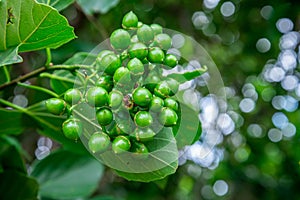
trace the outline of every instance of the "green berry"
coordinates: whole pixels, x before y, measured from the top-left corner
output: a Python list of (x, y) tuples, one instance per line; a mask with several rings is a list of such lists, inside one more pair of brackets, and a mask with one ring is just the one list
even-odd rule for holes
[(155, 35), (162, 33), (162, 26), (161, 26), (157, 24), (151, 24), (150, 26), (153, 31)]
[(136, 34), (132, 36), (131, 39), (131, 43), (134, 43), (132, 44), (137, 43), (139, 42), (138, 39), (138, 38)]
[(129, 69), (130, 73), (133, 77), (138, 77), (143, 75), (144, 71), (144, 65), (138, 58), (134, 58), (130, 60), (127, 64), (127, 68)]
[(108, 102), (108, 94), (106, 90), (104, 88), (100, 87), (92, 87), (88, 89), (86, 93), (86, 100), (89, 105), (93, 107), (100, 107), (106, 105)]
[(111, 44), (114, 49), (125, 49), (129, 46), (131, 41), (131, 37), (129, 33), (125, 30), (121, 29), (117, 29), (111, 34), (110, 39)]
[(154, 48), (150, 48), (148, 54), (148, 60), (152, 63), (163, 63), (164, 59), (165, 59), (165, 55), (163, 51), (163, 50), (158, 47), (152, 47)]
[(56, 98), (51, 98), (47, 100), (46, 99), (45, 105), (48, 111), (53, 114), (58, 115), (60, 115), (64, 113), (66, 108), (66, 102), (64, 100)]
[(117, 154), (125, 152), (129, 150), (131, 146), (131, 142), (130, 141), (127, 137), (123, 136), (118, 136), (113, 140), (112, 145), (112, 150)]
[(179, 82), (172, 78), (167, 78), (166, 81), (170, 89), (170, 96), (171, 96), (177, 93), (177, 92), (179, 88)]
[(136, 139), (137, 140), (143, 142), (152, 141), (155, 135), (156, 135), (154, 131), (150, 128), (136, 128), (135, 132), (134, 132)]
[(163, 125), (167, 127), (176, 125), (177, 121), (178, 121), (178, 117), (176, 113), (173, 109), (165, 107), (166, 108), (163, 108), (159, 116), (159, 122)]
[(153, 119), (150, 113), (146, 111), (140, 111), (136, 113), (134, 117), (135, 124), (140, 127), (147, 127), (151, 125), (153, 121)]
[(110, 143), (110, 137), (106, 134), (102, 132), (96, 132), (89, 138), (88, 145), (89, 149), (94, 153), (98, 153), (106, 151), (109, 147)]
[(145, 24), (142, 25), (142, 26), (138, 28), (137, 32), (137, 36), (139, 40), (140, 41), (144, 43), (149, 43), (154, 39), (154, 35), (153, 31), (150, 26), (149, 26)]
[(126, 29), (135, 28), (138, 26), (138, 17), (131, 11), (129, 12), (128, 13), (124, 15), (122, 22), (122, 27)]
[(158, 113), (156, 112), (160, 112), (164, 105), (164, 100), (159, 97), (155, 97), (157, 96), (153, 97), (150, 103), (150, 111)]
[(134, 103), (139, 106), (144, 107), (148, 106), (152, 98), (152, 94), (151, 93), (148, 89), (139, 87), (135, 89), (132, 96), (133, 98)]
[(130, 77), (130, 73), (128, 69), (129, 68), (121, 67), (119, 68), (118, 68), (114, 74), (113, 78), (114, 82), (114, 83), (118, 83), (122, 85), (127, 84), (131, 81)]
[(145, 87), (150, 91), (153, 93), (155, 88), (160, 81), (161, 81), (160, 77), (156, 74), (152, 73), (154, 74), (150, 73), (146, 79), (145, 82)]
[(142, 43), (138, 42), (137, 42), (135, 43), (134, 43), (130, 46), (128, 51), (129, 55), (130, 58), (134, 58), (135, 57), (141, 60), (143, 60), (148, 54), (148, 49), (146, 45)]
[(132, 151), (136, 157), (136, 158), (140, 159), (144, 159), (148, 158), (149, 154), (149, 152), (146, 146), (142, 143), (134, 142), (132, 146)]
[(178, 61), (175, 55), (171, 54), (167, 54), (165, 57), (164, 64), (172, 68), (176, 66), (178, 63)]
[(64, 134), (66, 138), (73, 140), (77, 140), (79, 138), (83, 131), (82, 122), (78, 119), (73, 118), (69, 118), (62, 124), (62, 128), (63, 134)]
[(112, 90), (113, 86), (113, 77), (110, 75), (108, 75), (102, 74), (99, 78), (95, 83), (96, 86), (104, 88), (107, 92), (110, 92)]
[(70, 103), (70, 105), (79, 103), (79, 102), (82, 98), (82, 93), (80, 92), (81, 91), (75, 88), (70, 88), (72, 89), (67, 90), (64, 95), (64, 99), (69, 105)]
[(156, 35), (154, 39), (154, 45), (159, 47), (164, 50), (168, 50), (171, 46), (172, 44), (172, 40), (169, 35), (162, 33), (157, 35)]
[(171, 98), (166, 98), (165, 100), (164, 98), (164, 103), (165, 107), (166, 107), (170, 108), (176, 112), (179, 110), (179, 105), (177, 101)]
[(121, 92), (117, 90), (112, 90), (109, 94), (108, 99), (109, 105), (112, 109), (116, 109), (120, 107), (122, 103), (123, 99), (123, 96)]
[(105, 56), (109, 54), (114, 54), (114, 52), (109, 50), (103, 50), (97, 55), (97, 59), (100, 60)]
[(160, 82), (159, 82), (156, 86), (154, 90), (154, 94), (159, 97), (164, 99), (170, 96), (171, 90), (167, 82), (168, 81), (162, 81)]
[(109, 75), (113, 75), (116, 70), (120, 67), (121, 67), (121, 63), (122, 64), (120, 59), (119, 56), (116, 55), (112, 53), (106, 55), (101, 59), (96, 59), (96, 69), (99, 71), (103, 71)]
[(101, 126), (105, 126), (110, 124), (113, 120), (113, 114), (111, 110), (107, 108), (103, 107), (104, 108), (100, 108), (96, 113), (96, 117), (98, 122)]

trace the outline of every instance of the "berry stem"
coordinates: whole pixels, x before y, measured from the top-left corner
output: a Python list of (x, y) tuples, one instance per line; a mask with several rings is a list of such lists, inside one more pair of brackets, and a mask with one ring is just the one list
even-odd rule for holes
[(47, 69), (48, 68), (52, 65), (51, 64), (52, 57), (50, 48), (46, 48), (46, 55), (47, 57), (45, 65)]
[[(47, 68), (44, 66), (39, 68), (24, 75), (12, 80), (8, 79), (8, 80), (10, 80), (5, 83), (0, 85), (0, 90), (10, 86), (15, 85), (19, 82), (22, 82), (36, 76), (40, 75), (44, 72), (46, 72), (61, 69), (71, 70), (75, 70), (81, 68), (91, 69), (90, 68), (90, 66), (86, 65), (54, 65)], [(70, 79), (68, 79), (72, 81), (71, 83), (75, 82), (74, 81)], [(56, 75), (55, 79), (58, 79)], [(47, 75), (43, 76), (46, 77), (47, 77)], [(52, 78), (50, 77), (48, 76), (48, 78)], [(6, 77), (8, 77), (7, 75)], [(42, 75), (41, 77), (43, 77)], [(60, 76), (59, 78), (61, 78)]]
[(61, 129), (58, 127), (54, 126), (50, 123), (49, 123), (34, 113), (27, 109), (19, 106), (15, 104), (5, 100), (1, 98), (0, 99), (0, 104), (3, 104), (4, 105), (12, 108), (26, 114), (34, 119), (39, 122), (39, 123), (44, 125), (52, 129), (53, 130), (58, 131)]
[(47, 89), (43, 87), (32, 85), (24, 83), (19, 82), (16, 84), (25, 88), (33, 89), (34, 90), (43, 92), (57, 98), (59, 97), (59, 95), (50, 90)]

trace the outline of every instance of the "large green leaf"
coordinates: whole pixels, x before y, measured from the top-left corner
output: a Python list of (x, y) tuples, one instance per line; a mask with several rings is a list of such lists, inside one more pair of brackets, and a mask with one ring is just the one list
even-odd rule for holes
[(204, 73), (207, 72), (207, 68), (206, 66), (203, 68), (198, 68), (192, 71), (188, 71), (181, 73), (172, 73), (167, 75), (168, 78), (172, 78), (176, 80), (180, 83), (183, 83), (191, 80), (196, 78), (200, 76)]
[[(168, 175), (175, 173), (176, 169), (177, 169), (178, 151), (175, 139), (171, 128), (165, 128), (165, 127), (160, 130), (158, 130), (156, 135), (153, 140), (145, 143), (148, 149), (149, 153), (148, 157), (146, 159), (138, 156), (134, 153), (129, 152), (125, 152), (121, 154), (116, 154), (110, 149), (102, 153), (93, 155), (98, 159), (104, 164), (113, 169), (117, 170), (120, 175), (127, 179), (132, 180), (147, 182), (155, 180), (164, 178)], [(98, 124), (95, 119), (95, 109), (91, 107), (84, 103), (77, 106), (73, 111), (73, 115), (80, 119), (83, 123), (84, 131), (85, 134), (81, 135), (81, 140), (88, 150), (88, 140), (90, 136), (94, 131), (98, 129), (97, 124)], [(131, 175), (133, 174), (137, 176)]]
[(108, 12), (111, 8), (115, 7), (119, 2), (119, 0), (77, 0), (77, 2), (81, 7), (84, 13), (88, 15), (92, 15), (94, 13), (100, 13), (104, 14)]
[(47, 0), (36, 0), (41, 3), (48, 4), (49, 2), (49, 5), (59, 11), (60, 11), (66, 8), (70, 5), (76, 1), (74, 0), (49, 0), (51, 1)]
[(0, 130), (0, 135), (5, 134), (13, 134), (15, 135), (20, 134), (23, 132), (24, 128), (28, 126), (28, 121), (24, 114), (19, 111), (9, 109), (1, 108), (0, 109), (0, 119), (1, 117), (0, 123), (0, 127), (2, 127)]
[(179, 119), (177, 125), (173, 127), (173, 132), (175, 136), (177, 144), (177, 147), (180, 149), (187, 145), (190, 145), (199, 139), (202, 132), (202, 128), (201, 123), (198, 116), (199, 112), (194, 110), (185, 104), (181, 100), (180, 105), (180, 111), (178, 115)]
[(14, 63), (21, 62), (21, 58), (17, 54), (17, 52), (24, 52), (37, 50), (45, 48), (56, 48), (75, 38), (76, 37), (71, 26), (68, 25), (66, 18), (59, 14), (58, 11), (47, 5), (38, 3), (33, 0), (4, 0), (0, 2), (0, 13), (3, 13), (0, 17), (0, 66)]
[(18, 172), (26, 174), (26, 171), (25, 164), (20, 153), (19, 145), (18, 147), (15, 143), (14, 145), (14, 141), (7, 137), (3, 137), (5, 136), (1, 137), (0, 138), (0, 164), (2, 168), (2, 170), (11, 170), (18, 171)]
[(57, 200), (60, 199), (77, 199), (81, 198), (86, 197), (92, 194), (97, 187), (99, 181), (102, 176), (104, 168), (99, 162), (90, 156), (85, 155), (85, 156), (76, 154), (66, 151), (58, 151), (53, 153), (44, 159), (38, 162), (33, 166), (33, 170), (31, 175), (37, 179), (40, 185), (40, 195), (44, 197), (52, 198)]
[(1, 199), (4, 200), (37, 200), (38, 192), (38, 184), (35, 179), (31, 178), (26, 175), (22, 173), (17, 172), (17, 171), (8, 170), (1, 173), (0, 174), (0, 189)]

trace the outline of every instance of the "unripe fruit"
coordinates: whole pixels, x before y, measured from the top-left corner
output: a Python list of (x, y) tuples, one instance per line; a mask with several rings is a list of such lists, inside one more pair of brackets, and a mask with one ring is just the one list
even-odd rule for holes
[(159, 122), (163, 125), (167, 127), (176, 125), (177, 121), (178, 121), (178, 117), (175, 111), (170, 108), (164, 107), (166, 108), (163, 108), (159, 116)]
[(82, 97), (82, 93), (80, 92), (81, 91), (75, 88), (70, 88), (72, 89), (67, 90), (64, 95), (64, 99), (69, 105), (70, 103), (70, 105), (79, 103), (79, 101), (80, 101)]
[(161, 26), (157, 24), (151, 24), (150, 26), (153, 31), (154, 34), (156, 35), (162, 33), (162, 26)]
[(149, 152), (146, 146), (142, 143), (134, 142), (136, 143), (133, 143), (132, 147), (132, 151), (136, 157), (136, 158), (140, 159), (144, 159), (148, 158), (149, 154)]
[(134, 58), (135, 57), (141, 60), (143, 60), (148, 54), (148, 49), (146, 45), (142, 43), (138, 42), (135, 43), (130, 46), (128, 51), (130, 58)]
[(175, 55), (171, 54), (167, 54), (165, 57), (164, 64), (168, 66), (169, 67), (174, 68), (178, 63), (178, 61)]
[(136, 138), (136, 140), (144, 142), (150, 141), (154, 140), (153, 139), (156, 134), (155, 133), (152, 129), (148, 128), (137, 128), (134, 133)]
[(105, 126), (110, 124), (113, 120), (113, 114), (111, 110), (107, 108), (103, 107), (104, 108), (100, 108), (96, 113), (96, 117), (98, 122), (101, 126)]
[(125, 49), (130, 45), (131, 39), (130, 34), (125, 30), (121, 29), (117, 29), (111, 34), (110, 39), (111, 44), (113, 48), (118, 49)]
[(138, 58), (134, 58), (132, 59), (127, 63), (127, 67), (129, 70), (131, 75), (135, 77), (142, 76), (144, 72), (144, 65)]
[(152, 98), (152, 94), (151, 93), (148, 89), (139, 87), (135, 89), (132, 96), (133, 98), (134, 103), (139, 106), (144, 107), (148, 106)]
[(99, 71), (103, 71), (108, 74), (111, 75), (113, 75), (116, 70), (120, 67), (121, 67), (121, 63), (122, 64), (120, 59), (119, 56), (116, 55), (112, 53), (110, 53), (106, 55), (101, 59), (97, 59), (96, 62), (96, 69)]
[(119, 84), (118, 83), (122, 85), (126, 84), (130, 84), (128, 83), (131, 82), (129, 69), (124, 67), (119, 67), (121, 68), (118, 68), (114, 74), (113, 79), (115, 84)]
[(116, 90), (112, 90), (109, 94), (108, 101), (109, 101), (109, 105), (112, 109), (116, 109), (120, 107), (122, 105), (123, 97), (122, 93), (120, 91)]
[(109, 50), (102, 50), (97, 56), (97, 60), (99, 60), (99, 61), (105, 56), (109, 54), (114, 54), (114, 52)]
[(91, 152), (92, 151), (94, 153), (98, 153), (103, 152), (107, 150), (110, 144), (110, 137), (106, 134), (102, 132), (95, 132), (90, 138), (88, 142), (88, 146)]
[(156, 35), (154, 39), (154, 45), (159, 47), (164, 50), (168, 50), (171, 46), (172, 44), (172, 40), (169, 35), (162, 33), (157, 35)]
[(58, 115), (60, 115), (64, 113), (66, 108), (66, 102), (64, 100), (56, 98), (51, 98), (45, 101), (45, 105), (48, 111), (53, 114)]
[(179, 105), (177, 101), (171, 98), (167, 98), (164, 100), (164, 104), (166, 108), (167, 107), (170, 108), (176, 112), (178, 111), (179, 107)]
[(127, 137), (123, 136), (118, 136), (113, 140), (112, 145), (112, 150), (117, 154), (125, 152), (129, 150), (131, 146), (130, 140)]
[(139, 40), (140, 41), (144, 43), (150, 43), (154, 38), (154, 34), (152, 30), (148, 25), (144, 24), (142, 26), (138, 28), (137, 32), (137, 36)]
[(113, 86), (113, 77), (110, 75), (103, 75), (105, 74), (101, 75), (97, 81), (95, 83), (96, 86), (104, 88), (107, 92), (110, 92), (112, 90)]
[(86, 93), (86, 100), (89, 105), (93, 107), (100, 107), (106, 105), (108, 102), (108, 94), (106, 90), (104, 88), (100, 87), (92, 87), (88, 89)]
[(170, 89), (170, 96), (171, 96), (177, 93), (177, 92), (179, 88), (179, 82), (172, 78), (167, 78), (166, 81)]
[(78, 119), (72, 118), (68, 118), (62, 125), (62, 130), (66, 138), (73, 140), (77, 140), (79, 138), (83, 131), (82, 122)]
[(152, 112), (160, 112), (164, 105), (164, 100), (159, 97), (153, 97), (150, 103), (149, 110)]
[(165, 98), (170, 96), (171, 90), (167, 82), (166, 81), (163, 81), (159, 82), (156, 86), (154, 90), (154, 94), (159, 97), (165, 99)]
[(122, 22), (122, 27), (126, 29), (135, 28), (138, 26), (138, 17), (131, 11), (129, 12), (128, 13), (124, 15)]
[(154, 48), (150, 48), (148, 54), (148, 60), (152, 63), (163, 63), (164, 59), (165, 59), (165, 55), (163, 51), (158, 47), (152, 47)]
[(135, 124), (140, 127), (147, 127), (151, 125), (153, 121), (153, 119), (150, 113), (146, 111), (140, 111), (136, 113), (134, 117)]

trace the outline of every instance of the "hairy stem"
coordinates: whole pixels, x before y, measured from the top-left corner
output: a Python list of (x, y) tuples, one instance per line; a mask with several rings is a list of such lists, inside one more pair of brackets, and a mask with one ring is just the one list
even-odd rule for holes
[(47, 89), (43, 87), (32, 85), (18, 82), (17, 84), (20, 86), (31, 89), (43, 92), (57, 98), (60, 96), (50, 90)]
[(5, 88), (10, 86), (15, 85), (19, 82), (23, 82), (33, 77), (37, 76), (42, 73), (47, 71), (51, 71), (60, 69), (73, 70), (81, 68), (90, 69), (90, 66), (86, 65), (54, 65), (47, 68), (44, 66), (39, 68), (24, 75), (12, 80), (8, 79), (11, 80), (1, 85), (0, 86), (0, 90), (1, 90)]

